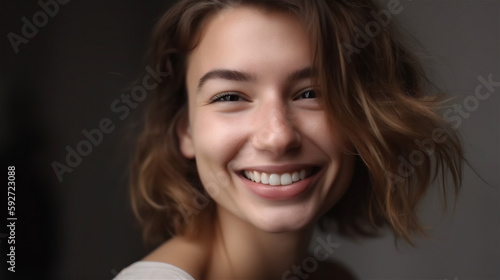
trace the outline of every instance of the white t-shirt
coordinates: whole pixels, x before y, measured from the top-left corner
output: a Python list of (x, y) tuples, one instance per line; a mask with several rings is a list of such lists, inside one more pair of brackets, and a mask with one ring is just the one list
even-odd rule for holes
[(132, 264), (121, 271), (113, 280), (178, 280), (194, 280), (194, 278), (186, 272), (178, 267), (170, 264), (160, 262), (144, 261), (139, 261)]

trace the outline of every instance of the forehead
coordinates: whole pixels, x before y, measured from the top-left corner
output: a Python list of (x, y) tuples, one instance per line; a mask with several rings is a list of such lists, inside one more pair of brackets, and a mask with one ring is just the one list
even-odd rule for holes
[(264, 67), (276, 68), (286, 66), (291, 67), (296, 63), (298, 68), (310, 65), (312, 60), (310, 41), (302, 21), (292, 13), (245, 6), (227, 8), (209, 17), (205, 22), (202, 28), (198, 44), (188, 57), (188, 79), (192, 76), (200, 76), (215, 68), (226, 68), (242, 70), (249, 72), (259, 71)]

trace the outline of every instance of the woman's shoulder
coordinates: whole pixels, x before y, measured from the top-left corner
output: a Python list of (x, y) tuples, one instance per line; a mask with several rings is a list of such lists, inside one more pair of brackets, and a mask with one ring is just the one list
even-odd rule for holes
[(125, 280), (162, 279), (189, 280), (195, 280), (192, 276), (185, 271), (178, 267), (167, 263), (150, 261), (139, 261), (132, 264), (121, 271), (113, 280)]
[(138, 275), (140, 278), (116, 278), (116, 280), (139, 279), (194, 279), (202, 276), (206, 263), (206, 250), (200, 243), (193, 240), (181, 237), (173, 237), (161, 245), (141, 260), (124, 269), (123, 272), (132, 275)]

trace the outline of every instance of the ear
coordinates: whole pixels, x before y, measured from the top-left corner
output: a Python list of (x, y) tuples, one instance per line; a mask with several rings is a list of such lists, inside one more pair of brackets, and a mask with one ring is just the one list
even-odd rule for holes
[(176, 131), (179, 142), (180, 150), (184, 157), (191, 159), (195, 158), (195, 153), (194, 144), (191, 131), (191, 127), (189, 122), (188, 111), (186, 107), (179, 112), (179, 115), (176, 126)]

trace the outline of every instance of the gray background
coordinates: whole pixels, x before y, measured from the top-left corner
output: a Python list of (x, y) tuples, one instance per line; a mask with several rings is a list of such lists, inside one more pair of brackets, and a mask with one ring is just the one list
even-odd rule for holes
[[(130, 117), (121, 120), (110, 109), (110, 104), (129, 88), (133, 81), (141, 75), (143, 57), (152, 26), (168, 5), (168, 1), (73, 1), (61, 6), (59, 12), (26, 44), (20, 44), (19, 53), (15, 54), (7, 38), (9, 32), (20, 34), (23, 15), (30, 19), (40, 8), (35, 1), (12, 1), (0, 1), (0, 55), (0, 151), (2, 168), (15, 163), (17, 170), (17, 213), (19, 220), (16, 228), (17, 248), (17, 280), (35, 276), (39, 279), (110, 279), (122, 268), (141, 257), (151, 249), (142, 245), (139, 229), (132, 216), (127, 199), (127, 166), (141, 108), (133, 109)], [(422, 220), (433, 227), (429, 231), (433, 239), (416, 239), (416, 249), (401, 242), (397, 248), (391, 233), (387, 231), (379, 238), (347, 240), (332, 233), (330, 238), (341, 245), (331, 257), (349, 267), (359, 279), (500, 279), (499, 154), (499, 86), (488, 100), (481, 101), (479, 107), (459, 127), (470, 163), (478, 174), (466, 167), (463, 187), (453, 213), (442, 214), (438, 187), (431, 189), (421, 208)], [(438, 85), (457, 98), (449, 104), (460, 103), (471, 94), (479, 83), (477, 77), (492, 75), (494, 81), (500, 81), (500, 1), (420, 1), (401, 1), (404, 10), (394, 17), (424, 45), (423, 60), (432, 71), (432, 77)], [(58, 181), (51, 167), (53, 161), (65, 162), (66, 144), (74, 148), (84, 137), (80, 131), (96, 128), (103, 118), (110, 118), (116, 126), (115, 132), (104, 135), (103, 141), (69, 174), (63, 175), (63, 182)], [(0, 277), (10, 279), (14, 275), (6, 273), (5, 258), (6, 252), (5, 229), (2, 225), (0, 232)]]

